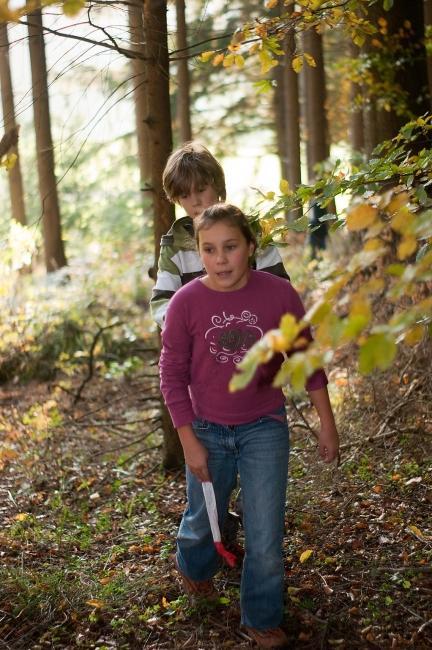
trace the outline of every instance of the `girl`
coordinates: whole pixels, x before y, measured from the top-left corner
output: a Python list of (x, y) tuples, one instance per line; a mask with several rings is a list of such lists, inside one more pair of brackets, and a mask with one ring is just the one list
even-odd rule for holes
[[(185, 455), (188, 503), (178, 532), (176, 563), (185, 591), (191, 595), (208, 597), (215, 594), (212, 579), (219, 567), (219, 559), (213, 543), (201, 482), (213, 481), (221, 527), (239, 473), (242, 491), (245, 550), (241, 583), (241, 621), (247, 632), (262, 648), (284, 647), (288, 637), (280, 627), (283, 617), (283, 580), (284, 574), (282, 550), (289, 447), (289, 438), (282, 390), (272, 387), (272, 380), (280, 364), (280, 358), (275, 358), (258, 369), (251, 383), (241, 392), (229, 393), (228, 385), (237, 364), (249, 349), (266, 331), (278, 327), (281, 316), (288, 312), (300, 320), (305, 312), (300, 298), (288, 281), (264, 272), (251, 270), (249, 263), (255, 250), (256, 242), (243, 213), (233, 205), (217, 204), (206, 209), (195, 221), (196, 238), (206, 275), (192, 281), (177, 292), (170, 302), (162, 335), (163, 345), (160, 362), (161, 389), (174, 424), (178, 431)], [(309, 379), (306, 386), (320, 419), (320, 454), (325, 462), (332, 462), (338, 455), (338, 436), (326, 386), (327, 380), (324, 370), (318, 370)], [(311, 340), (310, 330), (305, 330), (301, 336)]]

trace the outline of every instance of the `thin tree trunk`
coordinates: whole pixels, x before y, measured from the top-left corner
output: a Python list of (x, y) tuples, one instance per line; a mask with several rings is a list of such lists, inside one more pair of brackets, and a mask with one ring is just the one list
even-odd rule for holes
[[(147, 102), (147, 73), (145, 60), (139, 58), (130, 60), (133, 74), (133, 80), (132, 78), (135, 112), (135, 118), (137, 135), (141, 190), (145, 191), (147, 184), (149, 180), (151, 167), (149, 153), (149, 139), (148, 126), (146, 120), (148, 111)], [(132, 0), (128, 6), (129, 28), (130, 32), (131, 50), (145, 55), (145, 45), (143, 15), (143, 4), (142, 0)]]
[[(361, 88), (359, 84), (355, 83), (351, 83), (350, 92), (350, 114), (349, 137), (351, 148), (354, 152), (363, 152), (365, 147), (364, 134), (364, 128), (363, 111), (361, 106), (357, 105), (356, 98), (361, 95)], [(359, 49), (351, 40), (350, 45), (350, 54), (353, 59), (358, 57)]]
[[(432, 32), (432, 0), (424, 0), (424, 17), (425, 31), (429, 26), (429, 30)], [(431, 110), (432, 108), (432, 55), (428, 53), (427, 60), (428, 88), (429, 90), (429, 99)], [(431, 32), (428, 38), (432, 38), (432, 34)]]
[[(312, 28), (303, 33), (304, 52), (313, 56), (316, 67), (312, 67), (306, 64), (304, 76), (306, 129), (307, 133), (307, 158), (308, 182), (313, 183), (316, 177), (315, 166), (329, 157), (330, 149), (328, 139), (328, 124), (326, 112), (326, 88), (322, 37)], [(310, 206), (310, 224), (312, 228), (309, 238), (312, 250), (312, 256), (315, 257), (317, 250), (326, 248), (328, 229), (328, 222), (320, 222), (320, 218), (326, 212), (336, 212), (334, 201), (325, 209), (315, 203)]]
[(307, 133), (307, 157), (308, 181), (312, 182), (315, 175), (314, 166), (328, 157), (329, 153), (327, 115), (325, 106), (326, 100), (325, 77), (322, 38), (314, 29), (308, 29), (303, 35), (304, 51), (314, 58), (317, 67), (312, 67), (306, 64), (304, 69), (305, 73), (305, 82), (306, 104), (305, 108)]
[(281, 176), (285, 179), (288, 177), (288, 168), (287, 164), (288, 154), (286, 150), (285, 122), (284, 115), (284, 90), (283, 86), (284, 80), (284, 72), (282, 64), (275, 67), (273, 73), (276, 84), (273, 95), (273, 102), (275, 121), (275, 130), (277, 154), (280, 161)]
[[(0, 23), (0, 80), (2, 103), (4, 128), (6, 132), (16, 128), (15, 111), (12, 82), (9, 57), (9, 48), (8, 29), (6, 23)], [(9, 188), (11, 204), (12, 218), (21, 224), (25, 226), (26, 220), (23, 185), (19, 156), (15, 163), (8, 173)], [(14, 145), (9, 152), (14, 153), (18, 156), (18, 145)]]
[(66, 260), (61, 233), (61, 223), (58, 199), (53, 148), (50, 119), (46, 61), (43, 34), (42, 11), (38, 9), (28, 15), (28, 22), (29, 44), (32, 80), (33, 105), (36, 140), (36, 149), (40, 196), (42, 205), (42, 219), (45, 257), (45, 264), (48, 272), (53, 272), (66, 265)]
[[(295, 190), (301, 182), (300, 127), (299, 87), (298, 78), (298, 74), (292, 69), (292, 56), (295, 50), (294, 33), (290, 32), (285, 39), (284, 70), (283, 86), (285, 129), (284, 128), (286, 143), (285, 149), (287, 157), (287, 179), (292, 190)], [(295, 210), (288, 218), (298, 218), (301, 214), (300, 210)]]
[[(180, 141), (183, 143), (192, 140), (192, 133), (190, 111), (190, 75), (187, 58), (182, 58), (177, 61), (177, 80), (178, 84), (177, 89), (177, 119)], [(180, 51), (180, 56), (188, 54), (185, 49), (187, 47), (187, 30), (185, 14), (185, 0), (176, 0), (177, 39), (177, 47)]]
[[(147, 55), (148, 103), (148, 112), (146, 120), (149, 127), (150, 158), (152, 162), (150, 182), (153, 207), (155, 261), (159, 258), (161, 236), (166, 233), (174, 220), (174, 207), (167, 199), (164, 193), (162, 183), (162, 174), (168, 157), (172, 149), (172, 133), (169, 88), (169, 68), (166, 13), (167, 5), (165, 0), (144, 0), (144, 25)], [(165, 406), (162, 403), (162, 414), (164, 433), (164, 454), (163, 463), (165, 468), (179, 467), (183, 461), (182, 450), (178, 436), (173, 427)]]

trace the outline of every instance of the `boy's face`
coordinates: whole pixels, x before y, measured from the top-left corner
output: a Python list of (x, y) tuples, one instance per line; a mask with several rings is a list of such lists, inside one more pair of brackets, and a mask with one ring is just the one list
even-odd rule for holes
[(212, 185), (206, 184), (197, 186), (193, 185), (188, 193), (186, 192), (176, 199), (179, 204), (192, 219), (200, 215), (207, 208), (219, 202), (219, 198), (216, 191)]

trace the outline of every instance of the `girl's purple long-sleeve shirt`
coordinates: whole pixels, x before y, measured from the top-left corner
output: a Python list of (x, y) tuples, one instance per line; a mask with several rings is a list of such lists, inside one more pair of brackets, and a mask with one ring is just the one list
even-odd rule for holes
[[(298, 294), (288, 281), (265, 272), (251, 270), (247, 284), (239, 290), (221, 292), (206, 287), (200, 279), (193, 280), (178, 291), (170, 301), (162, 334), (163, 345), (160, 361), (161, 390), (175, 427), (192, 423), (197, 418), (228, 425), (247, 423), (277, 411), (285, 401), (282, 391), (272, 386), (272, 381), (283, 359), (279, 354), (269, 362), (259, 367), (252, 381), (245, 389), (232, 393), (227, 388), (237, 364), (244, 356), (249, 348), (269, 330), (278, 327), (282, 314), (290, 313), (300, 320), (304, 314), (304, 307)], [(328, 384), (324, 370), (317, 370), (306, 382), (306, 390), (315, 390)], [(302, 336), (311, 340), (309, 329), (302, 331)]]

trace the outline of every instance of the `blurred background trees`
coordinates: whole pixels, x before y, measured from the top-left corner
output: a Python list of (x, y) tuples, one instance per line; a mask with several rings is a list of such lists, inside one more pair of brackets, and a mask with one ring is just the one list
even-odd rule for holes
[[(279, 232), (288, 246), (287, 263), (294, 248), (304, 247), (306, 264), (310, 257), (309, 240), (315, 253), (335, 238), (349, 259), (367, 239), (385, 238), (373, 218), (362, 227), (347, 228), (351, 202), (372, 200), (374, 210), (381, 210), (377, 194), (392, 187), (403, 209), (422, 218), (422, 226), (409, 232), (394, 228), (390, 239), (396, 252), (401, 239), (410, 254), (395, 254), (401, 277), (407, 268), (415, 268), (430, 252), (430, 160), (424, 153), (430, 146), (428, 111), (431, 105), (432, 15), (431, 0), (356, 0), (342, 4), (330, 0), (268, 1), (265, 5), (247, 0), (236, 3), (194, 1), (135, 0), (131, 3), (65, 1), (62, 5), (28, 3), (19, 8), (4, 4), (0, 14), (0, 72), (2, 103), (2, 134), (0, 194), (3, 208), (0, 219), (2, 290), (0, 298), (12, 313), (23, 288), (16, 274), (30, 262), (39, 277), (43, 253), (45, 270), (54, 277), (71, 278), (90, 261), (102, 267), (115, 260), (127, 261), (137, 303), (145, 305), (155, 272), (160, 238), (174, 220), (174, 208), (163, 195), (160, 176), (171, 149), (191, 137), (201, 140), (221, 160), (227, 175), (228, 198), (250, 212), (260, 211), (264, 242)], [(426, 328), (430, 320), (429, 306), (418, 318)], [(397, 135), (408, 121), (415, 136)], [(427, 281), (427, 273), (419, 270), (418, 283)], [(393, 145), (381, 146), (382, 141), (398, 138)], [(8, 138), (20, 125), (19, 138)], [(367, 229), (374, 221), (375, 235)], [(377, 156), (382, 164), (377, 176)]]

